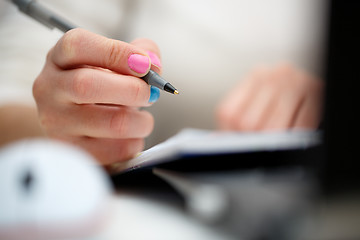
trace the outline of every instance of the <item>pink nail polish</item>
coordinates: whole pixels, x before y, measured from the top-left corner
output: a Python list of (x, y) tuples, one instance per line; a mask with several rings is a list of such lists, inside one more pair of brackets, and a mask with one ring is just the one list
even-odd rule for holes
[(147, 52), (151, 60), (151, 63), (156, 66), (160, 68), (162, 67), (161, 62), (158, 56), (154, 53), (150, 51)]
[(148, 57), (140, 54), (133, 54), (129, 56), (128, 61), (129, 68), (136, 72), (142, 74), (147, 72), (150, 66), (150, 61)]

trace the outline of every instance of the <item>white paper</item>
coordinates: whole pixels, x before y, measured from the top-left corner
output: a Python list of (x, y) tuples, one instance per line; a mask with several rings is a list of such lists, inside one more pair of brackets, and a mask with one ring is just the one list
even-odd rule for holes
[(199, 155), (226, 154), (247, 152), (298, 149), (303, 149), (320, 143), (321, 135), (319, 132), (312, 131), (298, 130), (277, 132), (247, 133), (236, 132), (214, 131), (187, 128), (181, 131), (177, 134), (164, 142), (157, 145), (143, 152), (133, 159), (129, 161), (117, 166), (115, 172), (120, 172), (127, 171), (150, 165), (154, 165), (174, 160), (184, 155)]

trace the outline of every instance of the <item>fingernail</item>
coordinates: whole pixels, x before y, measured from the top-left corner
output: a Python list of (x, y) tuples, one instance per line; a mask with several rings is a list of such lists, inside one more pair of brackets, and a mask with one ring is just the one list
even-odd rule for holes
[(149, 103), (153, 103), (157, 101), (159, 99), (160, 95), (160, 89), (156, 87), (152, 86), (151, 86), (150, 90), (150, 94)]
[(151, 63), (156, 66), (160, 68), (162, 67), (161, 62), (158, 56), (154, 53), (150, 51), (147, 52), (151, 60)]
[(146, 56), (139, 54), (133, 54), (129, 56), (128, 61), (129, 68), (136, 72), (142, 74), (146, 73), (148, 70), (150, 66), (150, 59)]

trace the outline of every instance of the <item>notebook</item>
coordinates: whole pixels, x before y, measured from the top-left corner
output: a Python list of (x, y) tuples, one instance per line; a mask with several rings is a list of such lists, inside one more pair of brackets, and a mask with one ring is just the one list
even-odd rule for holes
[[(129, 161), (118, 164), (112, 173), (117, 174), (141, 169), (154, 167), (173, 162), (182, 162), (182, 166), (186, 160), (192, 159), (186, 164), (188, 168), (198, 164), (197, 159), (207, 158), (207, 162), (202, 162), (204, 169), (206, 164), (212, 164), (216, 169), (216, 165), (222, 165), (234, 160), (233, 156), (243, 155), (247, 153), (278, 152), (282, 152), (292, 150), (304, 150), (317, 145), (321, 143), (321, 133), (317, 131), (299, 130), (272, 132), (263, 132), (259, 133), (247, 132), (246, 133), (225, 131), (216, 131), (186, 128), (167, 140), (139, 154), (134, 158)], [(230, 161), (229, 155), (232, 157)]]

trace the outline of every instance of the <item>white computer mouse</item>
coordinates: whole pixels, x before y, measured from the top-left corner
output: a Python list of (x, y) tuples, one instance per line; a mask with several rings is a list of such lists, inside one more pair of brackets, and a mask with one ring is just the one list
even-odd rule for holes
[(82, 239), (95, 233), (106, 220), (108, 212), (108, 203), (111, 192), (111, 184), (105, 172), (97, 165), (95, 160), (83, 150), (64, 143), (46, 139), (37, 139), (35, 140), (23, 140), (0, 149), (0, 239), (8, 240), (47, 239)]

